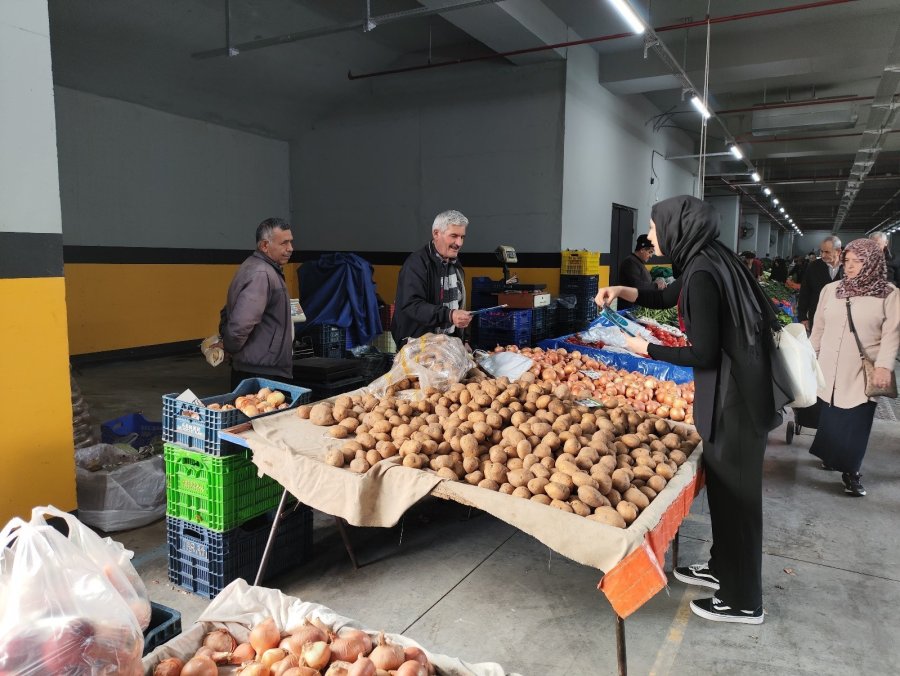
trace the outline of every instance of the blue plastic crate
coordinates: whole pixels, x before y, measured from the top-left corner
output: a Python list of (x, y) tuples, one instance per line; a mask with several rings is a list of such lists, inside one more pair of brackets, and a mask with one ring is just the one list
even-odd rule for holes
[(309, 401), (309, 389), (263, 378), (251, 378), (242, 381), (234, 391), (228, 394), (201, 399), (202, 405), (177, 400), (178, 393), (167, 394), (163, 396), (163, 441), (176, 443), (184, 448), (214, 455), (229, 455), (244, 449), (233, 444), (219, 442), (219, 431), (249, 420), (247, 416), (237, 410), (210, 410), (204, 406), (214, 403), (220, 404), (233, 403), (238, 396), (257, 392), (264, 387), (284, 392), (290, 409)]
[(478, 324), (480, 332), (491, 331), (518, 331), (530, 333), (531, 328), (532, 312), (529, 308), (519, 310), (500, 310), (482, 313), (478, 316), (479, 320)]
[(167, 642), (180, 634), (182, 630), (181, 615), (179, 611), (151, 601), (151, 618), (149, 627), (144, 633), (144, 646), (143, 655), (145, 656), (159, 646)]
[[(252, 582), (255, 578), (265, 547), (276, 511), (271, 511), (226, 532), (215, 532), (180, 519), (167, 516), (168, 566), (169, 580), (180, 587), (207, 598), (212, 598), (235, 579), (242, 578)], [(313, 516), (311, 508), (301, 505), (281, 519), (265, 574), (266, 579), (283, 572), (311, 558), (313, 549)]]
[(531, 341), (531, 329), (520, 331), (494, 330), (480, 331), (478, 335), (478, 346), (484, 349), (492, 349), (498, 345), (502, 346), (515, 345), (522, 347), (530, 345)]
[(131, 413), (101, 424), (101, 441), (106, 444), (112, 444), (127, 440), (133, 447), (138, 448), (152, 444), (153, 441), (162, 437), (162, 423), (148, 420), (139, 413)]

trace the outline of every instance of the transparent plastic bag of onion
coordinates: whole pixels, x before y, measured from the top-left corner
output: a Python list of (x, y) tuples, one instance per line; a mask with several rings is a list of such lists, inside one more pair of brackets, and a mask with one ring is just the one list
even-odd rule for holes
[(0, 532), (0, 673), (32, 674), (118, 674), (126, 676), (141, 674), (143, 636), (133, 611), (101, 570), (72, 542), (48, 524), (28, 523), (15, 517)]

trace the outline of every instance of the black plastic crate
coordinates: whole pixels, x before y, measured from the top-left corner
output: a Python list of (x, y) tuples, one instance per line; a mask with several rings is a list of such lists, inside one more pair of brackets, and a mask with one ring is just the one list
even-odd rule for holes
[(599, 278), (595, 276), (567, 275), (560, 275), (560, 293), (569, 293), (574, 294), (580, 297), (588, 294), (595, 296), (599, 288)]
[(330, 358), (342, 358), (346, 349), (346, 329), (332, 325), (317, 325), (303, 332), (303, 337), (308, 338), (315, 356)]
[(143, 655), (145, 656), (159, 646), (178, 636), (182, 632), (181, 615), (179, 611), (151, 601), (151, 617), (149, 627), (144, 633), (144, 646)]
[(319, 401), (355, 390), (366, 385), (372, 381), (367, 381), (364, 376), (356, 375), (352, 377), (325, 383), (305, 382), (303, 387), (307, 387), (312, 391), (311, 398), (312, 401)]
[[(238, 577), (254, 581), (276, 512), (271, 511), (226, 532), (216, 532), (173, 517), (167, 517), (168, 565), (169, 580), (178, 586), (206, 598), (212, 598)], [(311, 508), (301, 505), (281, 519), (264, 578), (269, 578), (285, 571), (311, 558), (313, 549), (313, 516)]]

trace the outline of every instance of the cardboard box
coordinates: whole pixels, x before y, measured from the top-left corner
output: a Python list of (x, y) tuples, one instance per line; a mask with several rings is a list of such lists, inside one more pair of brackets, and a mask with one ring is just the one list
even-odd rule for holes
[(526, 291), (516, 292), (512, 292), (502, 293), (498, 294), (498, 304), (505, 304), (512, 308), (530, 308), (543, 307), (550, 304), (551, 294), (544, 292), (534, 292)]

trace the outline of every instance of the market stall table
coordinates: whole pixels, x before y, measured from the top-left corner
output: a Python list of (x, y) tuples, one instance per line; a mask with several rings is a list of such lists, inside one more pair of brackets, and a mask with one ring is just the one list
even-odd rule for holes
[[(290, 494), (308, 506), (335, 517), (354, 566), (356, 561), (342, 522), (356, 526), (391, 527), (421, 498), (431, 495), (483, 510), (533, 536), (554, 551), (575, 561), (605, 571), (597, 587), (606, 595), (616, 615), (619, 674), (626, 674), (624, 620), (667, 585), (663, 567), (666, 549), (674, 539), (673, 567), (677, 558), (677, 531), (704, 482), (700, 466), (703, 445), (699, 445), (659, 495), (626, 530), (608, 526), (533, 502), (463, 483), (447, 481), (433, 472), (404, 467), (396, 457), (380, 462), (363, 475), (324, 463), (324, 452), (330, 444), (341, 443), (325, 435), (326, 430), (298, 417), (294, 411), (277, 414), (221, 432), (222, 439), (251, 448), (256, 466), (285, 487), (278, 514), (284, 510)], [(259, 574), (265, 570), (270, 548), (267, 544)], [(278, 526), (277, 516), (268, 540), (271, 546)]]

